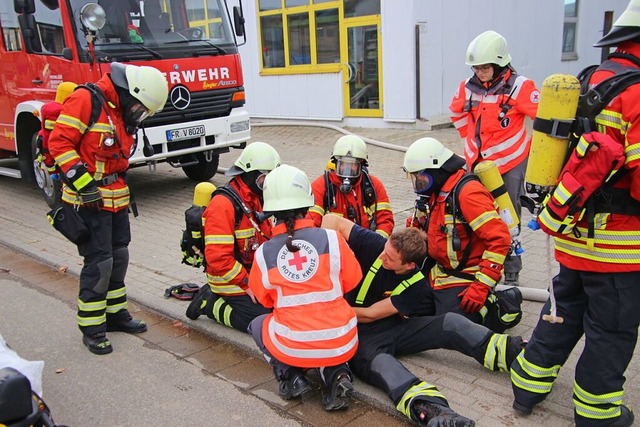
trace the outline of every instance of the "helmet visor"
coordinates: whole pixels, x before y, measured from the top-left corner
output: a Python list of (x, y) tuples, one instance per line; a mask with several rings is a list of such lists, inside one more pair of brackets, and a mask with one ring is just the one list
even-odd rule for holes
[(150, 116), (150, 112), (143, 104), (136, 102), (130, 104), (127, 111), (127, 122), (132, 124), (139, 125), (146, 117)]
[(415, 193), (422, 195), (427, 195), (434, 183), (434, 179), (432, 175), (425, 170), (422, 171), (411, 173), (409, 175), (411, 179), (413, 187)]
[(336, 163), (336, 173), (339, 177), (344, 178), (356, 178), (360, 176), (362, 166), (360, 161), (358, 159), (351, 157), (338, 157)]
[(265, 179), (269, 171), (264, 170), (260, 170), (260, 175), (258, 175), (255, 181), (256, 187), (261, 190), (263, 190)]

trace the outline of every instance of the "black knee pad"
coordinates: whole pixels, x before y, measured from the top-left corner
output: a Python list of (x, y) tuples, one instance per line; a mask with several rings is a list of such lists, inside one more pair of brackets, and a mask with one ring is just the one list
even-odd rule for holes
[(128, 266), (129, 260), (129, 254), (128, 247), (120, 247), (114, 249), (112, 254), (113, 258), (113, 268), (111, 274), (111, 281), (118, 283), (123, 283), (125, 278)]
[[(376, 356), (371, 363), (371, 373), (377, 377), (379, 381), (386, 385), (386, 389), (389, 390), (389, 395), (394, 401), (398, 399), (404, 391), (408, 388), (410, 384), (417, 382), (418, 378), (408, 370), (394, 357), (389, 354), (383, 353)], [(396, 396), (401, 390), (400, 396)]]
[(492, 332), (485, 327), (475, 323), (461, 315), (454, 313), (448, 313), (444, 315), (443, 325), (443, 329), (446, 333), (450, 333), (454, 334), (467, 345), (473, 348), (482, 344), (491, 333)]
[(105, 294), (107, 293), (111, 277), (113, 265), (113, 258), (109, 258), (104, 260), (97, 263), (96, 266), (99, 272), (99, 277), (96, 283), (92, 290), (98, 294)]

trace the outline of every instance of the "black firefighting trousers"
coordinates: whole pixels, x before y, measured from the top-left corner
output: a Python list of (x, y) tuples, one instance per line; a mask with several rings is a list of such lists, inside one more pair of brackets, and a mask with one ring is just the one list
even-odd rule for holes
[(405, 413), (412, 398), (417, 397), (425, 401), (446, 405), (447, 401), (434, 386), (424, 383), (402, 365), (394, 356), (414, 354), (432, 349), (452, 349), (472, 357), (489, 369), (506, 371), (510, 363), (520, 351), (507, 350), (514, 345), (518, 346), (521, 339), (511, 341), (507, 335), (495, 334), (483, 326), (474, 323), (462, 316), (452, 313), (439, 316), (428, 316), (403, 319), (392, 317), (368, 324), (359, 324), (359, 346), (356, 354), (349, 363), (353, 372), (364, 381), (385, 391), (397, 406), (400, 411)]
[(94, 211), (80, 208), (78, 212), (85, 222), (90, 231), (90, 238), (85, 242), (78, 245), (78, 252), (84, 259), (84, 264), (80, 274), (79, 283), (79, 295), (77, 317), (78, 326), (84, 334), (91, 334), (106, 331), (106, 321), (116, 321), (128, 318), (126, 291), (124, 282), (128, 266), (129, 258), (128, 245), (131, 239), (129, 219), (127, 208), (114, 213), (107, 211)]
[(620, 406), (623, 400), (624, 373), (632, 357), (636, 343), (640, 321), (640, 285), (638, 272), (620, 273), (599, 273), (579, 271), (560, 265), (560, 272), (553, 280), (553, 288), (557, 306), (557, 315), (564, 319), (564, 323), (552, 323), (542, 320), (542, 315), (549, 314), (550, 300), (543, 307), (539, 321), (526, 348), (511, 366), (511, 377), (515, 399), (521, 405), (530, 408), (544, 400), (551, 390), (558, 372), (580, 339), (585, 334), (585, 345), (576, 366), (573, 394), (576, 426), (607, 426), (620, 415)]

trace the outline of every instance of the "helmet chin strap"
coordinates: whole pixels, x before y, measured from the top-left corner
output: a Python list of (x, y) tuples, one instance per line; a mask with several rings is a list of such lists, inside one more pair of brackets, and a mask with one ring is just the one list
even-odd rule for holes
[(340, 186), (340, 191), (345, 194), (351, 192), (353, 186), (351, 182), (350, 178), (344, 178), (342, 183)]

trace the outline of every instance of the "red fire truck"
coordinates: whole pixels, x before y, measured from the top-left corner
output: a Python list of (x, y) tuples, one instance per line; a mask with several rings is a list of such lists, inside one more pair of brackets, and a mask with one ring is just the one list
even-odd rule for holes
[(244, 107), (245, 101), (242, 72), (236, 37), (244, 37), (244, 22), (241, 3), (232, 8), (232, 16), (225, 0), (92, 0), (2, 0), (0, 4), (0, 26), (3, 42), (0, 48), (0, 174), (35, 181), (49, 204), (54, 204), (59, 194), (59, 180), (53, 179), (35, 156), (37, 136), (40, 127), (40, 108), (44, 103), (54, 100), (57, 86), (64, 81), (78, 83), (93, 82), (109, 71), (111, 62), (153, 66), (164, 73), (169, 84), (169, 97), (162, 111), (144, 121), (144, 130), (152, 147), (143, 150), (142, 130), (138, 134), (140, 143), (130, 159), (131, 167), (148, 165), (152, 171), (158, 162), (165, 162), (184, 171), (189, 178), (199, 181), (208, 180), (216, 173), (220, 154), (234, 148), (243, 148), (250, 136), (249, 114)]

